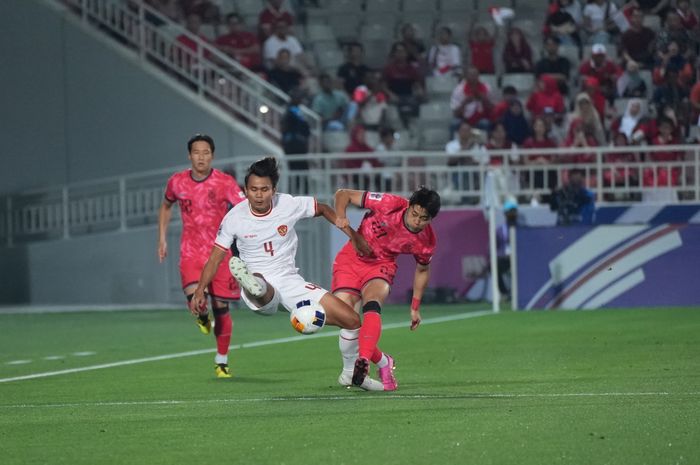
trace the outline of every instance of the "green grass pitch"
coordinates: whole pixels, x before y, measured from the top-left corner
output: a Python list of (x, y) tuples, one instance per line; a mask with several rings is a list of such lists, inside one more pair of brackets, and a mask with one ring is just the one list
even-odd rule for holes
[(4, 464), (307, 464), (516, 464), (520, 465), (585, 464), (671, 465), (700, 463), (700, 308), (607, 310), (591, 312), (542, 311), (481, 314), (482, 306), (426, 306), (422, 312), (427, 323), (414, 332), (408, 330), (408, 308), (385, 308), (381, 347), (396, 358), (399, 390), (393, 393), (368, 393), (335, 385), (341, 365), (334, 328), (326, 328), (316, 337), (296, 336), (283, 312), (267, 319), (237, 308), (230, 358), (234, 379), (222, 380), (213, 378), (214, 337), (201, 335), (186, 311), (149, 311), (0, 315), (0, 462)]

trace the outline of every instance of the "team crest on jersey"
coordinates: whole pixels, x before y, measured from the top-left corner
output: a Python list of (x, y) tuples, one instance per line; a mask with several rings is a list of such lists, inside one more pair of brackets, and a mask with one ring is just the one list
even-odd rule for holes
[(278, 226), (277, 230), (280, 235), (284, 237), (287, 233), (288, 232), (288, 228), (287, 225), (281, 225), (279, 226)]
[(382, 199), (383, 195), (382, 193), (372, 192), (369, 193), (369, 198), (373, 200), (377, 200), (378, 201)]

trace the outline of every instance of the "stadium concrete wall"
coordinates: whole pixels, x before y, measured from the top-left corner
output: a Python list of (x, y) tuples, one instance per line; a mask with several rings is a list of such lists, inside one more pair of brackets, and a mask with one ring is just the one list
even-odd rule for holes
[(144, 67), (138, 58), (108, 37), (87, 28), (57, 3), (46, 0), (2, 0), (0, 4), (0, 54), (3, 58), (0, 74), (3, 110), (0, 114), (0, 134), (4, 142), (3, 169), (0, 173), (0, 193), (68, 183), (161, 168), (187, 162), (186, 140), (197, 131), (211, 134), (217, 143), (217, 157), (279, 153), (279, 149), (271, 143), (256, 136), (219, 110), (183, 89), (173, 79), (152, 67)]

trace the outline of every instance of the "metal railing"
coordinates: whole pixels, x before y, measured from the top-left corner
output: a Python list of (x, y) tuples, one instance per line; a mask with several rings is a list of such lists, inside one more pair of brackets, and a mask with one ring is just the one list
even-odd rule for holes
[[(428, 185), (441, 193), (445, 205), (476, 205), (481, 202), (486, 175), (490, 169), (498, 174), (500, 192), (507, 192), (523, 201), (547, 195), (555, 188), (566, 182), (570, 169), (577, 168), (585, 173), (588, 187), (595, 192), (598, 204), (613, 201), (658, 201), (657, 194), (664, 193), (663, 202), (700, 202), (700, 145), (646, 147), (636, 149), (636, 156), (649, 159), (653, 153), (673, 151), (683, 156), (677, 161), (658, 162), (648, 161), (617, 163), (605, 163), (606, 156), (618, 153), (630, 153), (630, 148), (552, 149), (465, 152), (449, 156), (442, 152), (399, 152), (356, 154), (311, 154), (286, 158), (285, 162), (306, 162), (310, 168), (293, 170), (284, 165), (278, 189), (282, 192), (312, 195), (325, 202), (331, 202), (334, 191), (340, 187), (396, 193), (407, 196), (420, 185)], [(121, 231), (157, 224), (158, 211), (168, 177), (188, 165), (166, 169), (24, 192), (0, 197), (0, 243), (4, 245), (41, 240), (65, 238), (108, 231)], [(237, 175), (240, 183), (254, 157), (216, 160), (214, 166)], [(551, 155), (561, 158), (561, 163), (541, 165), (530, 164), (525, 161), (533, 155)], [(386, 166), (351, 169), (344, 167), (360, 159), (378, 158)], [(567, 157), (591, 156), (590, 162), (578, 163), (567, 161)], [(503, 160), (500, 166), (488, 164), (487, 160)], [(469, 159), (481, 159), (483, 163), (469, 164)]]
[[(279, 143), (282, 135), (281, 122), (290, 99), (288, 95), (207, 42), (139, 0), (124, 2), (113, 0), (54, 0), (66, 5), (88, 26), (104, 31), (137, 54), (143, 61), (155, 66), (171, 75), (185, 86), (219, 107), (223, 108), (239, 120), (259, 133)], [(321, 151), (321, 123), (319, 115), (302, 105), (302, 112), (311, 128), (310, 151)], [(186, 37), (193, 48), (180, 41), (177, 37)]]

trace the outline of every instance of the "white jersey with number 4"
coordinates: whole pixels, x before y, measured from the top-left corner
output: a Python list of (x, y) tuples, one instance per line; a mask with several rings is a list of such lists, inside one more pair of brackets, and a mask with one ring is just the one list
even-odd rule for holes
[(252, 211), (248, 200), (243, 201), (230, 210), (223, 219), (214, 244), (224, 250), (230, 249), (234, 239), (241, 258), (246, 264), (250, 272), (263, 274), (263, 276), (296, 274), (298, 270), (295, 263), (295, 257), (298, 245), (298, 238), (294, 227), (299, 219), (315, 217), (317, 210), (316, 198), (299, 196), (278, 193), (273, 195), (271, 210), (264, 214), (257, 214)]

